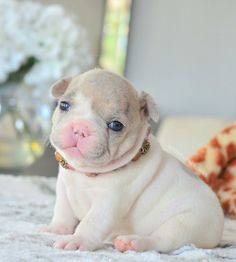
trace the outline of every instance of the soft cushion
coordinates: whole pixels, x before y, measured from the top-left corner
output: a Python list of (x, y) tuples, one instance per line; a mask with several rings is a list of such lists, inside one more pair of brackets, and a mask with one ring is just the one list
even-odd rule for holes
[(199, 148), (203, 146), (216, 134), (229, 124), (230, 122), (226, 120), (218, 118), (196, 117), (170, 117), (163, 120), (157, 133), (157, 137), (164, 150), (172, 154), (180, 160), (184, 162), (191, 156), (196, 153)]

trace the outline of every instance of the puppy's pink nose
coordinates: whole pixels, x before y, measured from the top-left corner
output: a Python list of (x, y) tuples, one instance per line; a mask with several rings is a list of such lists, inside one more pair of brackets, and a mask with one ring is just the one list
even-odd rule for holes
[(78, 124), (74, 124), (72, 127), (73, 132), (74, 136), (78, 139), (82, 139), (87, 137), (90, 136), (91, 133), (89, 128), (88, 125), (87, 125), (84, 123), (80, 123)]

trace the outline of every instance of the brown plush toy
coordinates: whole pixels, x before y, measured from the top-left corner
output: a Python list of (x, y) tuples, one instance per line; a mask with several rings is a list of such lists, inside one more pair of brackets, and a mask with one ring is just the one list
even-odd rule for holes
[(236, 124), (233, 124), (222, 131), (218, 134), (204, 147), (203, 147), (194, 155), (187, 161), (187, 165), (205, 182), (212, 188), (218, 197), (220, 201), (226, 215), (236, 218)]

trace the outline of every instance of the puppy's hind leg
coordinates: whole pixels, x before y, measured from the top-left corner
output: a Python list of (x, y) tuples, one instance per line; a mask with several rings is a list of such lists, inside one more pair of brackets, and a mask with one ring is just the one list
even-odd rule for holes
[(178, 215), (178, 217), (175, 217), (169, 220), (162, 225), (153, 233), (148, 236), (128, 235), (118, 236), (114, 241), (114, 245), (116, 249), (123, 252), (129, 250), (133, 250), (139, 252), (150, 250), (154, 250), (165, 253), (175, 250), (184, 245), (193, 242), (194, 238), (192, 235), (191, 224), (190, 226), (191, 220), (189, 223), (189, 228), (181, 219), (181, 215)]
[(167, 234), (163, 234), (156, 233), (150, 236), (127, 235), (122, 235), (117, 237), (114, 241), (114, 245), (116, 249), (122, 252), (127, 251), (132, 251), (141, 252), (151, 250), (155, 250), (161, 252), (168, 252), (177, 249), (183, 245), (188, 243), (188, 241), (183, 241), (183, 236), (184, 232), (180, 232), (176, 233), (176, 228), (172, 235), (167, 230)]

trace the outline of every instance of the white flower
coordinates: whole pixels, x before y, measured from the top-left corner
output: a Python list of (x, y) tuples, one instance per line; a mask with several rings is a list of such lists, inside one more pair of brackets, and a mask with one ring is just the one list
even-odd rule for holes
[(77, 74), (86, 69), (92, 62), (88, 49), (88, 44), (85, 30), (75, 22), (75, 20), (68, 16), (62, 6), (58, 5), (50, 5), (46, 6), (32, 1), (0, 0), (0, 84), (7, 80), (10, 73), (18, 71), (21, 67), (28, 59), (29, 57), (33, 57), (38, 61), (24, 77), (25, 83), (36, 87), (47, 88), (55, 81), (66, 75), (70, 75)]

